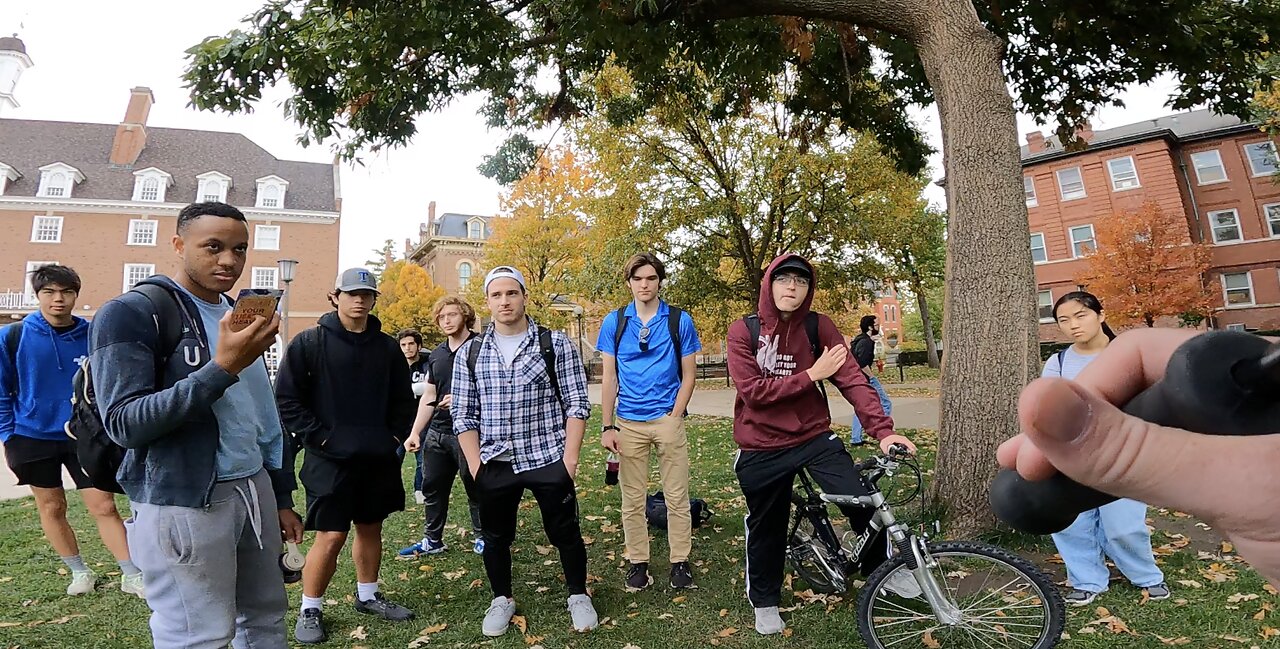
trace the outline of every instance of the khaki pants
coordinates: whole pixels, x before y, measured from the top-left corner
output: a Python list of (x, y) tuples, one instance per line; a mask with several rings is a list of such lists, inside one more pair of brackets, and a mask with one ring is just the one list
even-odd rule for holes
[(670, 414), (649, 422), (637, 422), (617, 418), (620, 461), (619, 473), (622, 497), (622, 522), (627, 553), (630, 563), (648, 562), (650, 554), (647, 521), (645, 514), (648, 478), (650, 470), (650, 448), (656, 446), (663, 491), (668, 508), (668, 535), (671, 564), (687, 561), (691, 550), (691, 519), (689, 507), (689, 455), (684, 419), (678, 415)]

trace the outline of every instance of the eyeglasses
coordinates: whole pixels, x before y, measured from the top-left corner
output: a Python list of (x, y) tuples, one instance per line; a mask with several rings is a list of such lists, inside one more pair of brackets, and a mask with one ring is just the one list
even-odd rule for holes
[(810, 282), (809, 278), (793, 275), (780, 275), (772, 279), (774, 283), (786, 286), (795, 284), (798, 287), (805, 287), (809, 286)]
[(641, 353), (646, 353), (649, 349), (649, 342), (650, 330), (647, 326), (643, 326), (639, 331), (639, 349)]

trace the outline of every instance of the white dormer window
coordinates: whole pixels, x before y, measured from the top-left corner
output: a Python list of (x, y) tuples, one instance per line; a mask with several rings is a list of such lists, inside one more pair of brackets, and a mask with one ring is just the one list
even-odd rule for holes
[(38, 197), (66, 198), (71, 196), (74, 185), (83, 181), (85, 177), (79, 170), (66, 164), (60, 162), (40, 167), (41, 179), (37, 193)]
[(472, 239), (484, 239), (484, 222), (479, 219), (473, 219), (468, 222), (468, 229), (467, 238)]
[(135, 172), (135, 185), (132, 200), (143, 202), (164, 202), (167, 188), (172, 185), (172, 176), (158, 168), (152, 167)]
[(282, 178), (273, 175), (257, 179), (257, 190), (255, 207), (259, 208), (276, 209), (283, 209), (288, 182)]
[(198, 183), (197, 202), (226, 202), (226, 195), (231, 186), (231, 177), (216, 171), (211, 171), (197, 176)]
[(3, 163), (0, 163), (0, 195), (4, 195), (6, 189), (8, 184), (19, 179), (20, 175), (14, 168)]

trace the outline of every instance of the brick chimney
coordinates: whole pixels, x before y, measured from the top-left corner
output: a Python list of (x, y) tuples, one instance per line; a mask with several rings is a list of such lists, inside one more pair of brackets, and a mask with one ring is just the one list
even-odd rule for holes
[(1037, 130), (1027, 134), (1025, 139), (1030, 153), (1038, 153), (1046, 150), (1045, 138), (1042, 132)]
[(147, 137), (145, 128), (150, 109), (154, 102), (154, 98), (150, 89), (145, 87), (136, 87), (131, 90), (130, 99), (123, 122), (118, 125), (110, 155), (110, 162), (115, 165), (130, 166), (134, 164), (145, 147)]

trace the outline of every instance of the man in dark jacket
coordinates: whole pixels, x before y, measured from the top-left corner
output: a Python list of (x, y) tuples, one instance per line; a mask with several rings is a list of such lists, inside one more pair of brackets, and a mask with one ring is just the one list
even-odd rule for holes
[[(860, 369), (866, 376), (869, 383), (876, 389), (880, 404), (885, 414), (891, 416), (892, 412), (892, 404), (880, 381), (869, 371), (875, 358), (875, 350), (876, 342), (874, 337), (880, 335), (876, 315), (866, 315), (861, 318), (860, 325), (861, 333), (853, 339), (852, 344), (854, 358)], [(855, 415), (852, 420), (851, 442), (856, 445), (863, 444), (863, 428), (861, 420)]]
[[(411, 373), (411, 381), (416, 403), (420, 401), (429, 378), (429, 355), (422, 353), (423, 339), (422, 335), (417, 329), (407, 328), (400, 331), (396, 336), (400, 349), (409, 365)], [(425, 504), (425, 497), (423, 491), (423, 457), (418, 453), (415, 457), (415, 471), (413, 481), (413, 486), (415, 502), (419, 505)], [(403, 447), (396, 452), (403, 458), (404, 452)]]
[(338, 557), (354, 523), (356, 537), (352, 549), (357, 579), (355, 610), (395, 621), (413, 620), (413, 612), (384, 598), (378, 589), (383, 521), (393, 512), (403, 510), (405, 497), (397, 451), (407, 434), (415, 411), (409, 368), (396, 340), (381, 331), (380, 321), (370, 314), (378, 294), (373, 273), (361, 267), (341, 272), (329, 297), (336, 310), (320, 318), (319, 326), (302, 332), (288, 347), (276, 384), (277, 401), (285, 427), (300, 437), (306, 453), (300, 475), (307, 497), (306, 529), (317, 532), (303, 572), (302, 609), (294, 632), (297, 641), (308, 644), (323, 642), (327, 637), (322, 615), (324, 595), (335, 572)]
[[(238, 333), (230, 329), (230, 300), (224, 295), (239, 280), (246, 260), (248, 231), (243, 213), (228, 204), (208, 202), (189, 205), (179, 213), (173, 246), (183, 265), (174, 280), (159, 275), (142, 281), (168, 292), (156, 298), (177, 303), (159, 303), (140, 290), (132, 290), (102, 305), (90, 329), (90, 371), (106, 433), (127, 451), (116, 477), (130, 499), (133, 516), (126, 524), (131, 555), (143, 574), (154, 646), (159, 649), (287, 648), (283, 619), (288, 603), (279, 562), (282, 533), (293, 542), (301, 541), (301, 522), (291, 508), (292, 466), (262, 355), (275, 341), (280, 317), (259, 318)], [(181, 338), (174, 349), (163, 349), (161, 332), (173, 330), (166, 317), (180, 317)]]
[[(759, 337), (753, 341), (745, 319), (733, 323), (728, 330), (728, 368), (737, 390), (733, 435), (740, 449), (734, 465), (747, 504), (746, 533), (748, 599), (755, 609), (756, 630), (763, 635), (780, 633), (786, 628), (779, 615), (790, 499), (794, 477), (805, 468), (825, 492), (860, 496), (867, 491), (844, 444), (832, 433), (829, 406), (817, 382), (828, 379), (854, 407), (870, 435), (880, 440), (882, 450), (899, 443), (914, 451), (913, 443), (893, 431), (893, 421), (881, 411), (876, 394), (849, 353), (842, 336), (828, 316), (818, 314), (818, 335), (822, 353), (815, 359), (805, 327), (817, 282), (812, 264), (798, 255), (786, 254), (775, 259), (764, 274), (758, 303)], [(872, 511), (852, 508), (845, 511), (855, 534), (866, 530)]]

